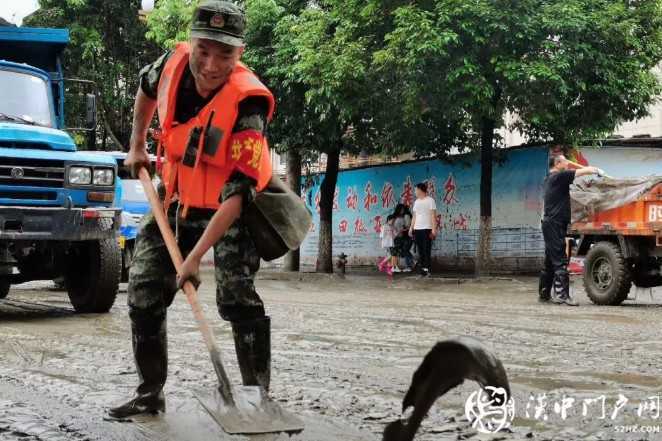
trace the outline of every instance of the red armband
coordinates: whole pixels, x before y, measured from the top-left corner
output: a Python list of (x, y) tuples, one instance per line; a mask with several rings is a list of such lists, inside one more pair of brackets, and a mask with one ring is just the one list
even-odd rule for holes
[(265, 138), (262, 133), (256, 130), (245, 130), (233, 134), (229, 143), (229, 163), (233, 169), (241, 172), (247, 176), (258, 180), (261, 170), (262, 157), (265, 153), (264, 150), (267, 146)]

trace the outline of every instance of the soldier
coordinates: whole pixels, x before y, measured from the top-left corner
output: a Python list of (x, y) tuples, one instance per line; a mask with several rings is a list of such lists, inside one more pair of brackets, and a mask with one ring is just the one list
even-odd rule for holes
[(177, 277), (154, 217), (146, 215), (137, 238), (134, 258), (129, 276), (128, 298), (134, 356), (140, 382), (134, 398), (120, 406), (110, 409), (109, 415), (120, 418), (137, 414), (165, 412), (165, 399), (162, 391), (167, 375), (167, 347), (166, 314), (176, 292), (186, 280), (196, 280), (201, 258), (210, 247), (214, 248), (217, 307), (222, 318), (231, 322), (243, 384), (261, 386), (268, 390), (270, 379), (270, 320), (254, 287), (254, 277), (259, 268), (260, 259), (242, 216), (244, 209), (267, 184), (271, 177), (271, 166), (265, 132), (274, 110), (274, 99), (271, 93), (246, 66), (238, 62), (244, 50), (245, 17), (242, 10), (233, 3), (215, 0), (204, 0), (195, 10), (191, 26), (191, 42), (181, 43), (140, 72), (140, 86), (135, 100), (133, 130), (126, 164), (135, 175), (141, 167), (150, 166), (145, 146), (147, 130), (157, 109), (162, 133), (160, 138), (165, 156), (162, 174), (164, 204), (185, 260)]

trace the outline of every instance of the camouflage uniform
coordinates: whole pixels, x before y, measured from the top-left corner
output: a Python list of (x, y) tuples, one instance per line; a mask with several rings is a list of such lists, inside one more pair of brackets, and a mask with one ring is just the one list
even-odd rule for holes
[[(254, 243), (241, 218), (232, 224), (225, 234), (214, 246), (214, 255), (217, 307), (222, 318), (231, 321), (245, 320), (264, 316), (263, 304), (254, 287), (254, 277), (259, 268), (260, 262)], [(138, 315), (165, 316), (165, 310), (171, 303), (177, 290), (175, 281), (176, 273), (156, 221), (152, 214), (147, 214), (143, 220), (137, 240), (129, 277), (128, 300), (132, 317)], [(168, 216), (172, 230), (177, 232), (178, 244), (184, 257), (191, 251), (204, 231), (214, 213), (213, 210), (190, 208), (186, 219), (176, 219), (178, 205), (174, 203), (169, 210)], [(221, 200), (225, 200), (233, 195), (241, 194), (244, 200), (244, 206), (252, 201), (255, 196), (255, 188), (252, 179), (237, 173), (230, 182), (224, 187)]]

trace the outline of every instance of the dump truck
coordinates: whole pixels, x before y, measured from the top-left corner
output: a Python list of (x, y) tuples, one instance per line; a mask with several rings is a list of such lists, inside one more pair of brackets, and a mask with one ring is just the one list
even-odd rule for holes
[[(112, 307), (118, 290), (121, 268), (121, 254), (117, 236), (121, 209), (112, 207), (117, 183), (117, 167), (113, 158), (78, 150), (70, 131), (65, 131), (65, 79), (63, 75), (62, 54), (69, 41), (69, 32), (65, 29), (26, 28), (6, 26), (0, 28), (0, 88), (2, 92), (0, 103), (0, 299), (9, 295), (11, 285), (34, 280), (52, 280), (63, 276), (70, 301), (78, 313), (105, 313)], [(96, 95), (85, 94), (85, 128), (90, 133), (96, 125)]]
[[(584, 258), (584, 270), (583, 279), (585, 291), (593, 303), (600, 305), (619, 305), (627, 298), (632, 286), (647, 288), (662, 286), (662, 183), (657, 183), (634, 200), (620, 206), (593, 213), (587, 218), (570, 224), (569, 233), (579, 239), (577, 255)], [(661, 178), (651, 182), (661, 182)]]

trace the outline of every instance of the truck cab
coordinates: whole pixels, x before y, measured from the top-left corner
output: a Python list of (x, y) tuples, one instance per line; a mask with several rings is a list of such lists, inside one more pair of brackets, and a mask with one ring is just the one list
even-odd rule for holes
[[(72, 137), (65, 129), (65, 90), (61, 56), (69, 40), (68, 29), (0, 27), (0, 87), (3, 91), (3, 98), (0, 102), (0, 299), (9, 295), (11, 285), (33, 280), (51, 280), (62, 276), (72, 304), (77, 312), (106, 312), (112, 307), (118, 288), (121, 266), (117, 234), (120, 222), (120, 210), (113, 205), (117, 183), (117, 165), (112, 158), (78, 151)], [(95, 123), (95, 99), (88, 95), (88, 117), (90, 129)]]

